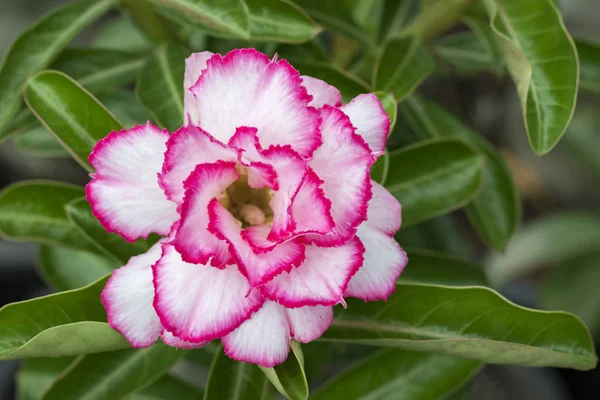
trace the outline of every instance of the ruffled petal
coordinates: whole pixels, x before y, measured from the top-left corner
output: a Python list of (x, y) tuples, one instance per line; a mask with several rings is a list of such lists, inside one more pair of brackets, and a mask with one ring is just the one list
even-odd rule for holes
[(174, 335), (185, 341), (196, 342), (209, 341), (227, 334), (236, 328), (260, 308), (264, 301), (258, 290), (252, 290), (247, 281), (234, 264), (223, 269), (219, 269), (204, 265), (190, 264), (183, 261), (180, 255), (173, 246), (165, 244), (162, 257), (153, 267), (155, 292), (154, 307), (164, 327)]
[(249, 319), (242, 324), (233, 332), (222, 338), (225, 353), (234, 360), (253, 363), (269, 368), (286, 361), (289, 352), (290, 330), (284, 307), (274, 302), (265, 301), (264, 305)]
[(319, 79), (308, 76), (301, 76), (302, 80), (302, 84), (307, 90), (309, 95), (312, 95), (313, 99), (308, 105), (319, 108), (326, 104), (332, 106), (337, 107), (341, 105), (342, 97), (338, 89)]
[(392, 237), (400, 229), (401, 223), (401, 206), (397, 199), (386, 189), (375, 181), (371, 181), (372, 186), (373, 196), (369, 202), (366, 221), (364, 223), (370, 227), (378, 230)]
[(355, 237), (339, 247), (319, 247), (311, 244), (305, 248), (306, 259), (299, 267), (292, 269), (289, 273), (283, 272), (261, 287), (262, 293), (268, 298), (290, 308), (321, 305), (330, 306), (343, 302), (343, 295), (350, 279), (362, 265), (364, 248), (360, 241)]
[(195, 84), (205, 68), (206, 68), (208, 59), (213, 56), (213, 53), (206, 51), (204, 52), (194, 53), (189, 57), (185, 61), (184, 88), (184, 121), (185, 125), (192, 124), (197, 124), (199, 119), (198, 108), (195, 97), (189, 89)]
[(237, 152), (225, 146), (200, 128), (195, 126), (184, 126), (179, 129), (170, 136), (166, 144), (167, 150), (165, 154), (161, 172), (159, 174), (159, 184), (169, 199), (178, 203), (182, 203), (185, 191), (184, 186), (184, 182), (195, 168), (197, 165), (205, 163), (213, 163), (219, 161), (229, 161), (233, 162), (237, 161)]
[(181, 211), (181, 221), (172, 243), (181, 254), (184, 261), (192, 263), (206, 264), (210, 261), (212, 266), (219, 267), (228, 262), (230, 258), (226, 243), (207, 230), (210, 219), (208, 207), (210, 201), (215, 198), (239, 177), (234, 163), (226, 162), (199, 164), (184, 183), (186, 189), (185, 196)]
[(321, 110), (323, 121), (321, 127), (324, 143), (315, 153), (309, 165), (323, 182), (322, 187), (326, 197), (332, 202), (331, 213), (335, 226), (330, 234), (322, 235), (306, 235), (307, 240), (323, 246), (335, 246), (343, 243), (354, 235), (359, 224), (365, 220), (367, 215), (367, 204), (372, 195), (369, 171), (374, 159), (368, 147), (359, 135), (355, 133), (348, 117), (338, 109), (325, 105)]
[(218, 237), (228, 242), (230, 251), (233, 258), (237, 263), (241, 271), (247, 278), (251, 287), (256, 287), (265, 283), (283, 271), (288, 271), (301, 264), (304, 259), (304, 245), (296, 241), (289, 241), (278, 245), (271, 250), (256, 254), (250, 244), (242, 238), (240, 226), (236, 222), (232, 215), (215, 199), (209, 205), (210, 222), (209, 229)]
[(308, 343), (320, 337), (329, 327), (333, 321), (333, 308), (325, 306), (315, 306), (313, 307), (308, 306), (297, 308), (286, 308), (285, 310), (292, 336), (296, 340), (303, 343)]
[(387, 138), (390, 128), (390, 119), (376, 95), (371, 94), (361, 94), (356, 97), (349, 103), (340, 108), (349, 117), (352, 124), (356, 129), (356, 133), (362, 137), (368, 145), (372, 152), (378, 155), (384, 152)]
[(199, 119), (197, 124), (222, 142), (227, 142), (239, 126), (249, 126), (257, 128), (261, 145), (265, 149), (272, 145), (291, 145), (293, 149), (304, 157), (309, 157), (321, 142), (318, 126), (319, 122), (318, 112), (307, 104), (312, 100), (301, 82), (299, 74), (286, 60), (272, 61), (265, 55), (253, 49), (239, 49), (232, 51), (223, 57), (217, 53), (207, 61), (207, 67), (191, 90), (196, 97)]
[(364, 262), (362, 266), (349, 282), (345, 295), (362, 299), (366, 301), (385, 300), (395, 291), (395, 287), (396, 281), (402, 272), (408, 261), (406, 254), (399, 245), (393, 238), (378, 230), (371, 227), (365, 222), (358, 229), (357, 235), (363, 243), (366, 250), (364, 254)]
[(97, 143), (89, 157), (89, 161), (96, 171), (92, 176), (92, 180), (86, 187), (86, 196), (92, 207), (92, 212), (100, 221), (107, 231), (121, 234), (127, 241), (134, 241), (140, 237), (146, 237), (153, 232), (163, 235), (168, 234), (171, 226), (178, 218), (177, 205), (167, 199), (158, 184), (157, 175), (161, 168), (169, 134), (148, 123), (144, 126), (136, 126), (130, 130), (114, 131)]
[(326, 196), (321, 186), (323, 182), (313, 171), (309, 169), (298, 192), (295, 196), (292, 203), (292, 217), (295, 222), (295, 235), (311, 233), (327, 234), (334, 228), (334, 223), (331, 211), (331, 202)]
[(166, 344), (173, 347), (187, 349), (191, 349), (198, 348), (202, 347), (208, 343), (207, 341), (199, 342), (193, 342), (185, 341), (177, 337), (170, 332), (165, 329), (161, 335), (161, 340)]
[(164, 329), (153, 307), (154, 291), (153, 283), (152, 265), (158, 261), (161, 256), (161, 243), (156, 243), (147, 253), (132, 257), (126, 265), (113, 272), (101, 294), (101, 300), (106, 310), (109, 324), (114, 329), (121, 333), (131, 344), (134, 348), (151, 347)]

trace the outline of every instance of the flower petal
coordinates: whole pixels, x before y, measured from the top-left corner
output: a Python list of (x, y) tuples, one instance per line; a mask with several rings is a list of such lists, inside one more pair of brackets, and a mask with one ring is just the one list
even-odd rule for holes
[(307, 306), (298, 308), (286, 308), (285, 310), (292, 336), (296, 340), (303, 343), (308, 343), (320, 337), (329, 327), (333, 321), (333, 308), (325, 306)]
[(295, 223), (295, 235), (311, 233), (327, 234), (334, 228), (334, 223), (331, 211), (331, 202), (325, 195), (321, 186), (323, 182), (313, 171), (309, 169), (298, 192), (295, 196), (292, 203), (292, 216)]
[(364, 254), (364, 262), (362, 266), (349, 282), (345, 295), (362, 299), (366, 301), (385, 300), (395, 291), (395, 285), (398, 278), (406, 265), (408, 260), (406, 254), (399, 245), (393, 238), (370, 226), (364, 222), (358, 229), (357, 235), (363, 243), (366, 250)]
[(352, 124), (356, 129), (356, 133), (362, 137), (368, 145), (372, 152), (378, 155), (384, 152), (387, 138), (390, 128), (390, 120), (379, 99), (373, 93), (368, 94), (361, 94), (356, 97), (349, 103), (339, 108), (349, 117)]
[(206, 265), (190, 264), (183, 261), (180, 255), (172, 245), (164, 244), (162, 258), (153, 267), (155, 292), (154, 307), (164, 327), (178, 337), (185, 341), (196, 342), (207, 341), (218, 338), (229, 333), (250, 317), (251, 314), (260, 308), (264, 300), (257, 290), (251, 290), (247, 281), (234, 264), (221, 269), (214, 268)]
[(196, 97), (199, 115), (198, 125), (223, 142), (227, 142), (233, 135), (237, 127), (244, 126), (257, 127), (261, 146), (265, 149), (272, 145), (289, 145), (304, 157), (309, 157), (320, 144), (319, 123), (318, 112), (307, 104), (312, 100), (301, 83), (300, 75), (286, 60), (272, 61), (265, 55), (253, 49), (236, 49), (223, 56), (216, 54), (207, 61), (207, 67), (191, 90)]
[(152, 265), (158, 261), (161, 256), (161, 243), (159, 242), (149, 249), (147, 253), (132, 257), (126, 265), (113, 272), (101, 294), (101, 300), (106, 310), (109, 324), (114, 329), (121, 333), (131, 344), (134, 348), (151, 347), (164, 329), (153, 307), (154, 292), (152, 270)]
[(241, 271), (247, 278), (251, 287), (256, 287), (265, 283), (283, 271), (288, 271), (301, 264), (304, 259), (304, 245), (296, 241), (289, 241), (278, 245), (271, 250), (256, 254), (251, 246), (242, 238), (241, 229), (233, 217), (215, 198), (209, 205), (210, 222), (209, 229), (218, 237), (228, 242), (230, 251), (233, 258), (237, 263)]
[(195, 84), (205, 68), (206, 68), (208, 59), (213, 56), (213, 53), (205, 51), (204, 52), (194, 53), (188, 57), (185, 61), (184, 88), (184, 119), (185, 125), (196, 124), (199, 119), (198, 108), (195, 97), (189, 89)]
[(264, 306), (231, 333), (222, 338), (225, 353), (234, 360), (254, 363), (269, 368), (286, 361), (289, 352), (290, 330), (284, 307), (274, 302), (265, 301)]
[(338, 89), (319, 79), (308, 76), (301, 76), (302, 80), (302, 84), (307, 90), (309, 95), (312, 95), (313, 98), (309, 105), (314, 107), (319, 108), (326, 104), (332, 106), (337, 107), (341, 105), (342, 97)]
[(371, 181), (372, 186), (373, 196), (369, 202), (366, 221), (364, 223), (370, 227), (378, 230), (390, 236), (394, 236), (401, 226), (401, 206), (397, 199), (386, 189), (375, 181)]
[(365, 220), (367, 215), (367, 203), (372, 196), (369, 171), (374, 159), (362, 138), (355, 133), (348, 117), (338, 109), (325, 105), (321, 110), (323, 120), (321, 127), (324, 142), (322, 146), (318, 148), (309, 164), (319, 178), (324, 181), (322, 187), (326, 197), (332, 201), (331, 212), (335, 226), (330, 234), (322, 235), (307, 235), (306, 239), (322, 246), (334, 246), (343, 243), (354, 235), (359, 224)]
[(130, 130), (114, 131), (97, 143), (88, 159), (96, 171), (92, 176), (92, 180), (86, 187), (86, 196), (91, 205), (93, 214), (98, 218), (107, 231), (119, 233), (128, 241), (134, 241), (139, 237), (147, 237), (151, 232), (167, 235), (171, 226), (178, 218), (176, 204), (168, 201), (158, 184), (157, 174), (160, 170), (166, 148), (165, 144), (168, 138), (168, 133), (148, 123), (144, 126), (136, 126)]
[(210, 201), (215, 198), (239, 177), (234, 163), (220, 161), (216, 163), (199, 164), (184, 183), (186, 189), (185, 196), (181, 211), (181, 223), (171, 243), (181, 254), (184, 261), (192, 263), (207, 264), (212, 256), (211, 265), (219, 267), (228, 262), (230, 258), (226, 243), (209, 232), (207, 228), (210, 220), (208, 206)]
[(268, 298), (290, 308), (321, 305), (330, 306), (343, 302), (343, 295), (350, 279), (356, 272), (363, 262), (364, 247), (360, 241), (355, 237), (339, 247), (321, 247), (314, 245), (306, 246), (306, 260), (298, 267), (292, 269), (289, 273), (283, 272), (261, 287), (261, 292)]
[(207, 163), (213, 163), (219, 161), (237, 161), (237, 152), (233, 149), (226, 147), (200, 128), (195, 126), (184, 126), (179, 129), (170, 136), (166, 144), (167, 150), (165, 154), (161, 172), (159, 174), (159, 183), (168, 198), (180, 204), (183, 202), (185, 189), (183, 183), (198, 164)]
[(165, 329), (161, 335), (161, 340), (166, 344), (173, 347), (187, 349), (191, 349), (198, 348), (202, 347), (208, 343), (207, 341), (199, 342), (193, 342), (185, 341), (177, 337), (170, 332)]

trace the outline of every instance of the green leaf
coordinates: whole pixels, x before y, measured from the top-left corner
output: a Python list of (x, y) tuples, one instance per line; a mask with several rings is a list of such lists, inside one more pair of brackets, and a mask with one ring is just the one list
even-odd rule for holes
[(575, 41), (580, 63), (580, 80), (579, 82), (580, 88), (596, 92), (600, 92), (600, 45), (581, 39), (576, 39)]
[(42, 244), (38, 248), (37, 262), (41, 274), (45, 281), (60, 291), (71, 290), (79, 288), (89, 284), (112, 272), (116, 268), (122, 265), (110, 258), (86, 251), (60, 246), (53, 246)]
[(252, 40), (258, 40), (273, 41), (291, 43), (303, 43), (309, 41), (323, 29), (313, 22), (305, 12), (289, 0), (245, 0), (250, 13), (250, 25)]
[(131, 128), (135, 125), (143, 125), (152, 118), (139, 102), (132, 90), (130, 91), (116, 90), (109, 93), (102, 93), (98, 95), (98, 99), (127, 129)]
[(487, 363), (513, 364), (527, 366), (552, 366), (585, 370), (595, 368), (596, 358), (592, 340), (589, 333), (581, 321), (573, 315), (562, 312), (544, 312), (517, 306), (490, 289), (481, 287), (454, 287), (418, 284), (397, 283), (396, 292), (386, 303), (368, 302), (352, 299), (348, 300), (348, 307), (337, 315), (332, 325), (320, 338), (327, 341), (403, 348), (408, 350), (429, 351), (478, 360)]
[(247, 363), (234, 361), (225, 355), (222, 346), (219, 346), (214, 356), (209, 372), (204, 395), (204, 400), (217, 400), (226, 399), (249, 400), (265, 400), (270, 398), (269, 391), (269, 384), (265, 376), (258, 366)]
[(144, 57), (137, 54), (118, 50), (87, 48), (89, 49), (68, 49), (64, 51), (52, 65), (52, 68), (63, 72), (71, 77), (88, 90), (96, 94), (105, 91), (112, 91), (115, 87), (119, 87), (134, 82), (138, 72), (144, 64)]
[(317, 62), (307, 62), (293, 58), (289, 61), (304, 75), (308, 75), (323, 80), (339, 89), (342, 95), (343, 101), (346, 103), (359, 94), (371, 92), (367, 84), (356, 77), (330, 64)]
[(554, 263), (562, 263), (586, 254), (596, 252), (600, 247), (600, 216), (595, 214), (583, 213), (570, 213), (556, 214), (544, 219), (536, 221), (522, 229), (515, 235), (503, 254), (497, 253), (490, 254), (486, 263), (487, 276), (495, 287), (499, 287), (517, 277), (537, 271), (542, 267)]
[(483, 271), (480, 267), (458, 259), (443, 253), (429, 250), (405, 248), (409, 259), (409, 264), (400, 277), (400, 283), (412, 283), (437, 284), (449, 286), (487, 286), (487, 281)]
[(266, 368), (260, 367), (269, 380), (284, 397), (290, 400), (304, 400), (308, 399), (309, 391), (308, 385), (304, 369), (304, 357), (299, 343), (292, 340), (290, 354), (285, 362), (272, 368)]
[(390, 167), (385, 187), (402, 203), (403, 227), (455, 210), (467, 204), (478, 195), (482, 182), (483, 158), (470, 147), (461, 141), (453, 138), (441, 138), (408, 146), (390, 153)]
[(410, 95), (435, 69), (435, 63), (433, 58), (427, 49), (420, 40), (413, 36), (392, 39), (387, 42), (378, 60), (374, 71), (373, 82), (374, 89), (393, 93), (397, 101), (399, 101)]
[(76, 361), (57, 379), (44, 396), (44, 400), (66, 400), (70, 399), (103, 400), (119, 399), (127, 396), (142, 388), (147, 386), (167, 372), (170, 367), (184, 355), (185, 351), (159, 343), (145, 349), (127, 349), (83, 356)]
[(107, 11), (115, 4), (115, 0), (91, 0), (70, 3), (51, 12), (30, 27), (18, 37), (6, 54), (0, 70), (0, 120), (0, 131), (4, 130), (17, 114), (21, 105), (21, 98), (26, 79), (40, 70), (46, 68), (62, 50), (80, 31)]
[(0, 194), (0, 234), (10, 240), (25, 241), (33, 241), (43, 243), (56, 244), (95, 252), (95, 247), (88, 240), (81, 236), (78, 230), (68, 219), (64, 209), (65, 204), (84, 195), (84, 191), (81, 187), (61, 182), (43, 181), (23, 181), (6, 187)]
[(479, 195), (467, 206), (466, 211), (471, 223), (485, 242), (496, 249), (503, 250), (519, 224), (521, 215), (519, 194), (509, 169), (503, 159), (487, 141), (478, 134), (462, 123), (459, 119), (436, 104), (421, 97), (414, 95), (405, 100), (399, 107), (400, 111), (414, 131), (420, 138), (433, 138), (447, 136), (457, 136), (481, 152), (485, 157), (485, 164), (483, 172), (483, 184)]
[(60, 293), (21, 302), (9, 304), (0, 309), (0, 359), (13, 359), (37, 357), (59, 357), (101, 352), (130, 347), (127, 341), (106, 323), (106, 314), (100, 299), (100, 294), (105, 285), (107, 278), (102, 279), (80, 289)]
[(65, 357), (63, 358), (41, 358), (29, 359), (24, 361), (21, 368), (16, 377), (17, 393), (16, 400), (40, 400), (46, 391), (57, 377), (74, 361), (74, 357)]
[(81, 234), (94, 244), (104, 254), (123, 264), (127, 262), (131, 257), (146, 252), (151, 246), (148, 241), (140, 239), (133, 243), (128, 243), (118, 234), (108, 232), (92, 214), (91, 207), (85, 198), (79, 198), (72, 201), (65, 206), (66, 214), (73, 224), (79, 229)]
[(521, 104), (530, 143), (534, 151), (541, 155), (549, 152), (563, 135), (571, 119), (575, 106), (578, 87), (579, 64), (574, 43), (564, 25), (559, 11), (550, 0), (484, 0), (490, 19), (491, 27), (497, 35), (505, 57), (506, 64), (516, 84)]
[(92, 171), (87, 159), (95, 144), (112, 131), (122, 129), (121, 123), (95, 98), (73, 80), (62, 73), (55, 71), (44, 71), (37, 74), (29, 80), (25, 92), (25, 99), (28, 106), (42, 123), (71, 154), (75, 160), (87, 170)]
[(600, 255), (596, 254), (580, 257), (553, 267), (543, 282), (541, 289), (541, 304), (545, 309), (554, 310), (562, 310), (570, 312), (581, 318), (595, 337), (600, 333), (600, 297), (596, 295), (597, 291), (597, 285), (600, 280)]
[(64, 148), (52, 135), (44, 126), (36, 123), (33, 128), (16, 136), (13, 142), (16, 149), (24, 153), (40, 157), (54, 157), (67, 158), (71, 156)]
[(354, 17), (353, 12), (357, 6), (358, 0), (331, 0), (327, 1), (315, 0), (296, 0), (295, 2), (312, 17), (330, 31), (344, 35), (354, 40), (363, 46), (368, 48), (373, 45), (373, 40), (363, 30)]
[(466, 383), (480, 368), (480, 362), (434, 353), (417, 352), (395, 349), (383, 349), (368, 357), (355, 363), (341, 371), (317, 390), (311, 398), (315, 400), (325, 400), (348, 399), (363, 400), (370, 399), (419, 400), (442, 399), (454, 392)]
[(131, 18), (123, 15), (121, 17), (107, 22), (99, 29), (90, 47), (96, 48), (123, 51), (138, 53), (150, 50), (152, 45), (148, 39)]
[(159, 124), (171, 131), (178, 129), (183, 124), (183, 86), (185, 66), (185, 59), (190, 55), (184, 47), (177, 45), (159, 46), (139, 74), (136, 86), (136, 94), (140, 102), (154, 117)]
[(420, 9), (419, 2), (415, 0), (405, 0), (401, 1), (395, 0), (383, 0), (381, 8), (379, 27), (379, 41), (384, 42), (390, 38), (399, 36), (406, 25), (419, 13)]
[(230, 37), (242, 39), (250, 39), (250, 29), (248, 9), (243, 0), (149, 0), (156, 5), (156, 11), (176, 22), (184, 24), (207, 32), (218, 36)]
[(149, 386), (133, 394), (128, 397), (129, 400), (162, 400), (166, 399), (181, 400), (197, 400), (201, 399), (203, 395), (201, 391), (195, 387), (188, 384), (181, 380), (170, 375), (165, 375)]

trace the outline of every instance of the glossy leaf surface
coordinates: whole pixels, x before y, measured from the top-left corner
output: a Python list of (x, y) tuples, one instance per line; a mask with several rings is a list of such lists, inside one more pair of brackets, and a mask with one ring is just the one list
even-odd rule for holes
[(562, 312), (546, 312), (523, 308), (508, 301), (490, 289), (481, 287), (455, 287), (419, 284), (403, 284), (399, 282), (396, 286), (397, 291), (384, 303), (349, 300), (347, 309), (338, 312), (333, 324), (320, 339), (327, 341), (395, 347), (411, 350), (429, 351), (478, 360), (487, 363), (513, 364), (527, 366), (553, 366), (585, 370), (594, 368), (596, 364), (594, 347), (589, 333), (583, 323), (573, 315)]
[(403, 226), (406, 227), (421, 221), (452, 211), (469, 203), (479, 192), (482, 182), (483, 158), (460, 140), (445, 138), (423, 142), (394, 151), (390, 153), (390, 165), (385, 187), (402, 203)]

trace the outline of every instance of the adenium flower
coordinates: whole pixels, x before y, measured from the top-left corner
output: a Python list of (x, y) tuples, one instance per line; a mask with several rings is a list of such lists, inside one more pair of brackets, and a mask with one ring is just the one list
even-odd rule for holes
[(114, 272), (101, 295), (110, 325), (124, 335), (134, 348), (151, 346), (159, 337), (169, 345), (185, 348), (200, 347), (212, 340), (220, 339), (229, 358), (271, 367), (286, 360), (291, 339), (306, 343), (317, 339), (332, 324), (334, 304), (345, 304), (344, 297), (356, 297), (366, 301), (385, 300), (394, 290), (396, 281), (408, 259), (393, 237), (401, 222), (401, 207), (393, 196), (369, 177), (370, 167), (382, 153), (391, 122), (375, 94), (361, 94), (343, 106), (339, 90), (320, 80), (299, 74), (287, 61), (272, 59), (253, 49), (240, 49), (223, 56), (206, 52), (192, 54), (186, 61), (183, 127), (171, 134), (150, 124), (110, 134), (96, 145), (89, 159), (96, 172), (85, 190), (94, 214), (108, 231), (116, 232), (130, 242), (154, 232), (164, 236), (147, 253), (131, 258), (127, 264)]

